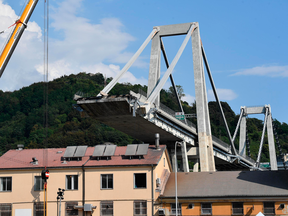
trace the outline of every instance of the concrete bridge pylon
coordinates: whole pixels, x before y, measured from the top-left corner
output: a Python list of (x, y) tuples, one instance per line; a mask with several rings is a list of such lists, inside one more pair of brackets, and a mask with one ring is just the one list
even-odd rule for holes
[[(194, 171), (198, 171), (199, 163), (201, 172), (212, 172), (218, 170), (223, 170), (248, 169), (254, 165), (254, 161), (250, 158), (240, 156), (236, 150), (228, 126), (212, 77), (202, 42), (200, 36), (199, 24), (196, 22), (161, 26), (154, 27), (152, 31), (142, 45), (122, 69), (104, 89), (95, 97), (75, 97), (77, 104), (87, 115), (97, 119), (105, 124), (115, 128), (144, 142), (151, 143), (155, 133), (159, 133), (163, 142), (167, 145), (171, 155), (178, 153), (171, 151), (177, 142), (182, 142), (181, 151), (183, 171), (189, 172), (188, 159), (194, 162)], [(192, 42), (193, 65), (195, 90), (197, 123), (197, 127), (187, 120), (185, 116), (183, 121), (175, 118), (175, 111), (167, 110), (160, 102), (160, 92), (169, 78), (170, 78), (177, 101), (182, 113), (184, 113), (173, 78), (172, 73), (190, 38)], [(151, 40), (152, 40), (147, 94), (138, 94), (130, 91), (130, 94), (121, 96), (112, 96), (108, 95), (109, 91), (116, 85), (119, 80), (135, 61)], [(204, 65), (208, 74), (211, 85), (222, 116), (230, 143), (230, 145), (212, 136), (211, 130), (206, 87), (204, 69)], [(183, 34), (185, 37), (171, 64), (169, 64), (162, 39), (162, 37), (178, 36)], [(160, 79), (160, 63), (163, 55), (167, 70)]]
[[(181, 50), (182, 46), (186, 46), (186, 39), (190, 37), (191, 33), (192, 43), (194, 73), (194, 78), (197, 109), (198, 141), (199, 147), (200, 171), (215, 171), (215, 165), (213, 151), (212, 137), (210, 125), (210, 120), (208, 107), (207, 94), (205, 82), (205, 78), (202, 53), (202, 46), (200, 37), (199, 24), (197, 23), (188, 23), (190, 24), (185, 24), (162, 26), (157, 27), (159, 30), (157, 34), (153, 37), (152, 42), (148, 85), (148, 93), (147, 91), (148, 98), (154, 98), (149, 102), (153, 102), (156, 107), (159, 107), (160, 95), (160, 91), (162, 88), (169, 76), (173, 86), (172, 70), (168, 73), (170, 66), (167, 66), (168, 70), (160, 81), (160, 69), (161, 49), (166, 61), (166, 56), (163, 43), (160, 37), (171, 36), (182, 34), (186, 34), (186, 37), (181, 47), (179, 50)], [(180, 103), (179, 103), (182, 110), (181, 101)], [(185, 165), (184, 167), (185, 171), (187, 169)], [(179, 51), (177, 54), (180, 57)], [(174, 63), (174, 59), (172, 63), (176, 64), (177, 62)], [(183, 161), (187, 161), (187, 157), (186, 159)]]
[(246, 138), (247, 136), (246, 121), (247, 123), (246, 118), (248, 115), (255, 114), (264, 114), (265, 116), (262, 134), (259, 147), (258, 154), (256, 162), (254, 166), (255, 168), (259, 168), (260, 164), (260, 160), (263, 146), (266, 129), (267, 127), (267, 137), (268, 139), (269, 153), (271, 170), (278, 170), (276, 154), (274, 137), (273, 130), (271, 106), (269, 105), (264, 105), (266, 106), (261, 106), (247, 107), (245, 106), (241, 107), (241, 110), (239, 119), (233, 138), (234, 140), (238, 131), (239, 125), (240, 124), (239, 150), (239, 155), (242, 156), (246, 156), (246, 150), (247, 142)]

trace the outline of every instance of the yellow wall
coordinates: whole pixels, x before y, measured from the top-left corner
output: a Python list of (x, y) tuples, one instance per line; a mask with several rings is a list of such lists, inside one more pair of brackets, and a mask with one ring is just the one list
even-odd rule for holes
[[(43, 202), (44, 198), (44, 194), (43, 191), (34, 191), (34, 176), (40, 176), (42, 170), (38, 169), (33, 170), (24, 170), (4, 171), (0, 171), (0, 177), (12, 177), (12, 192), (0, 192), (0, 203), (12, 203), (12, 216), (15, 216), (15, 209), (31, 209), (32, 213), (34, 208), (34, 202)], [(80, 202), (82, 195), (82, 176), (81, 169), (70, 169), (69, 171), (60, 169), (58, 170), (50, 170), (50, 177), (48, 180), (48, 190), (47, 196), (49, 204), (48, 205), (48, 215), (56, 215), (57, 209), (56, 200), (58, 188), (62, 188), (65, 189), (66, 175), (79, 175), (78, 180), (78, 190), (69, 191), (65, 191), (64, 199), (61, 210), (65, 213), (65, 201), (76, 201)]]
[[(104, 200), (127, 199), (151, 199), (151, 167), (128, 167), (126, 168), (117, 168), (119, 169), (111, 168), (102, 168), (86, 169), (86, 176), (85, 174), (86, 182), (86, 193), (85, 198), (88, 200)], [(147, 188), (143, 189), (142, 188), (134, 189), (134, 173), (146, 173), (146, 178)], [(101, 174), (113, 174), (113, 189), (101, 189)]]
[[(157, 167), (153, 167), (153, 180), (151, 179), (152, 175), (152, 166), (105, 167), (101, 168), (97, 167), (93, 168), (85, 168), (85, 202), (93, 205), (97, 207), (93, 212), (92, 216), (100, 216), (100, 201), (109, 200), (113, 201), (115, 216), (128, 215), (133, 215), (134, 200), (147, 200), (147, 215), (151, 216), (152, 210), (152, 183), (153, 181), (154, 193), (154, 200), (158, 198), (159, 193), (155, 193), (156, 185), (156, 177), (160, 178), (164, 169), (168, 169), (170, 173), (170, 167), (167, 160), (167, 150), (161, 158)], [(42, 169), (31, 169), (29, 170), (22, 170), (0, 171), (0, 177), (12, 177), (12, 192), (0, 192), (0, 203), (12, 203), (12, 216), (15, 216), (15, 209), (31, 209), (33, 215), (34, 202), (43, 202), (44, 198), (43, 191), (34, 191), (34, 176), (40, 176)], [(65, 202), (70, 201), (77, 201), (79, 206), (82, 206), (82, 183), (83, 173), (81, 168), (75, 168), (55, 169), (49, 168), (50, 174), (48, 181), (48, 216), (55, 216), (57, 212), (56, 198), (59, 187), (65, 189), (64, 196), (61, 207), (62, 215), (65, 215)], [(146, 182), (147, 186), (145, 189), (139, 188), (134, 188), (134, 173), (146, 173)], [(113, 189), (101, 189), (101, 174), (113, 174)], [(78, 175), (78, 190), (66, 190), (66, 180), (66, 175)], [(82, 210), (79, 210), (79, 215), (82, 216)], [(164, 164), (164, 159), (165, 157), (165, 167)]]
[[(286, 200), (282, 202), (275, 202), (275, 213), (278, 215), (288, 215), (288, 200)], [(280, 208), (280, 204), (285, 204), (285, 205), (284, 209)]]
[[(133, 208), (134, 200), (144, 200), (151, 201), (152, 196), (151, 193), (151, 167), (129, 167), (125, 168), (100, 168), (92, 168), (86, 169), (86, 175), (85, 173), (86, 183), (86, 191), (85, 198), (88, 204), (94, 202), (97, 207), (93, 215), (100, 215), (100, 201), (113, 201), (114, 209), (118, 211), (113, 213), (116, 215), (124, 215), (122, 213), (126, 212), (127, 215), (133, 215)], [(147, 188), (134, 188), (134, 173), (146, 173), (146, 178)], [(101, 174), (113, 174), (113, 189), (101, 189)], [(151, 202), (147, 203), (149, 209), (151, 209)], [(127, 213), (130, 212), (130, 214)]]
[[(231, 203), (223, 202), (225, 203), (212, 203), (212, 214), (215, 215), (228, 215), (232, 214), (231, 208), (232, 209)], [(201, 205), (200, 207), (200, 213), (201, 211)]]
[(201, 207), (200, 203), (195, 203), (193, 207), (193, 209), (189, 209), (188, 207), (189, 203), (182, 203), (182, 214), (185, 215), (199, 215), (201, 211)]
[(168, 169), (169, 173), (172, 169), (170, 162), (169, 157), (167, 150), (165, 150), (165, 151), (162, 156), (162, 157), (159, 162), (156, 168), (155, 167), (154, 175), (155, 179), (158, 178), (160, 178), (162, 174), (163, 170), (164, 169)]
[[(193, 200), (186, 200), (184, 201), (180, 200), (182, 213), (183, 216), (200, 216), (201, 214), (201, 203), (209, 202), (212, 203), (212, 215), (217, 216), (228, 216), (232, 215), (232, 202), (221, 200), (220, 202), (216, 200), (201, 200), (201, 202)], [(244, 215), (247, 216), (254, 216), (258, 214), (260, 212), (264, 213), (263, 201), (251, 200), (252, 201), (233, 199), (233, 202), (243, 202), (243, 207)], [(275, 204), (275, 215), (284, 216), (284, 215), (288, 215), (288, 202), (287, 198), (282, 201), (276, 201)], [(168, 200), (163, 199), (161, 204), (161, 200), (159, 201), (160, 203), (158, 206), (157, 210), (160, 208), (164, 208), (166, 211), (171, 212), (171, 203), (175, 203), (175, 200), (171, 199), (166, 199)], [(191, 209), (188, 208), (189, 203), (193, 203), (193, 208)], [(285, 205), (284, 209), (281, 209), (280, 206), (281, 203), (284, 203)], [(273, 202), (274, 200), (272, 199), (270, 200), (263, 200), (266, 202)]]

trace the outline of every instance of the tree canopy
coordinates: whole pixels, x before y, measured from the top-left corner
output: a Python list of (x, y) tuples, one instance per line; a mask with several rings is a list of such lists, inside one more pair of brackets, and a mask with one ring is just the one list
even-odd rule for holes
[[(48, 83), (48, 128), (43, 127), (44, 117), (44, 102), (43, 98), (44, 90), (44, 83), (35, 83), (29, 86), (13, 92), (6, 92), (0, 91), (0, 153), (2, 154), (11, 149), (15, 149), (18, 144), (24, 144), (25, 148), (40, 148), (47, 147), (51, 148), (64, 147), (71, 145), (85, 145), (92, 146), (103, 143), (108, 142), (114, 143), (118, 145), (126, 145), (130, 143), (139, 143), (140, 141), (123, 133), (105, 125), (91, 118), (82, 118), (77, 110), (74, 109), (72, 105), (76, 103), (73, 99), (75, 93), (80, 92), (86, 96), (96, 96), (103, 88), (105, 83), (109, 83), (112, 78), (105, 79), (101, 73), (93, 74), (82, 72), (76, 75), (63, 76)], [(209, 102), (209, 109), (212, 134), (226, 142), (229, 143), (224, 125), (218, 108), (216, 102)], [(248, 135), (250, 141), (251, 157), (256, 158), (264, 121), (254, 118), (247, 119)], [(161, 90), (161, 102), (176, 112), (180, 111), (176, 99), (173, 88), (171, 87), (167, 90)], [(127, 83), (118, 83), (110, 92), (112, 95), (127, 94), (131, 90), (136, 92), (140, 89), (146, 92), (148, 86), (134, 85)], [(288, 125), (275, 120), (274, 123), (277, 128), (278, 138), (285, 154), (288, 150)], [(232, 134), (234, 132), (239, 116), (234, 113), (227, 102), (221, 102), (229, 126)], [(196, 103), (189, 104), (185, 101), (181, 101), (185, 114), (196, 113)], [(261, 161), (268, 161), (269, 156), (267, 138), (265, 137), (263, 152)], [(177, 90), (181, 98), (185, 95), (182, 87), (178, 85)], [(195, 118), (190, 120), (195, 124), (198, 124)], [(238, 145), (238, 138), (236, 138), (236, 145)]]

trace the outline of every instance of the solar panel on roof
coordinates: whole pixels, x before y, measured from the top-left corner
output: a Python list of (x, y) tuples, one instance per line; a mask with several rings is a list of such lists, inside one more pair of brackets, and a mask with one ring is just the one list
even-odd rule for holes
[(64, 157), (73, 157), (76, 149), (76, 146), (67, 146), (67, 147), (63, 156)]
[(132, 145), (127, 145), (127, 150), (126, 148), (125, 156), (129, 156), (137, 154), (136, 153), (137, 148), (138, 144), (130, 144)]
[(148, 151), (149, 144), (139, 144), (138, 147), (136, 154), (137, 155), (147, 155)]
[(88, 146), (78, 146), (75, 152), (74, 157), (83, 157), (85, 154)]
[(106, 147), (106, 145), (96, 145), (92, 156), (95, 157), (99, 157), (103, 156), (104, 151)]
[(107, 145), (103, 156), (113, 156), (115, 152), (116, 148), (116, 145)]

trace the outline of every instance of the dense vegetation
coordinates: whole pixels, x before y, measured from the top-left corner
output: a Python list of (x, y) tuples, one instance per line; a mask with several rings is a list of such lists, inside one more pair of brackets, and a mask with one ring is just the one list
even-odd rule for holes
[[(44, 83), (35, 83), (28, 87), (12, 92), (4, 92), (0, 91), (0, 153), (2, 154), (10, 149), (15, 149), (18, 144), (24, 144), (25, 148), (58, 147), (65, 147), (71, 145), (86, 145), (91, 146), (106, 142), (111, 142), (120, 145), (139, 142), (139, 141), (110, 127), (104, 125), (91, 118), (81, 118), (79, 112), (75, 110), (72, 106), (75, 102), (72, 96), (77, 92), (85, 92), (85, 94), (90, 96), (95, 95), (103, 88), (105, 83), (103, 75), (99, 73), (95, 74), (87, 74), (83, 72), (76, 75), (65, 76), (49, 82), (48, 87), (49, 108), (48, 109), (48, 128), (43, 128), (44, 116), (44, 90)], [(247, 122), (251, 153), (252, 158), (256, 158), (263, 126), (263, 121), (253, 118), (249, 118)], [(226, 142), (229, 143), (221, 116), (218, 108), (216, 102), (209, 102), (209, 106), (212, 130), (212, 134)], [(288, 152), (288, 125), (275, 120), (275, 124), (277, 127), (278, 136), (284, 152)], [(138, 93), (138, 89), (147, 90), (147, 86), (136, 85), (132, 85), (128, 83), (118, 84), (111, 90), (110, 94), (125, 94), (132, 90)], [(179, 111), (172, 88), (161, 91), (161, 102), (175, 111)], [(234, 132), (239, 117), (231, 109), (228, 104), (223, 102), (222, 104), (231, 132)], [(196, 103), (189, 105), (186, 101), (182, 102), (185, 113), (196, 113)], [(269, 157), (267, 140), (265, 140), (262, 161), (267, 161)], [(177, 86), (180, 97), (184, 95), (183, 89), (179, 86)], [(196, 119), (190, 120), (196, 124)], [(111, 81), (108, 77), (107, 82)], [(235, 141), (237, 146), (238, 140)]]

